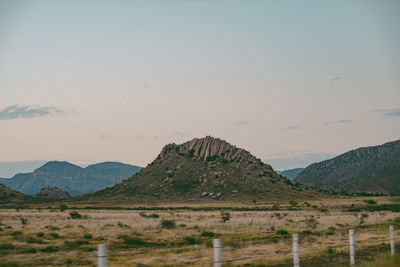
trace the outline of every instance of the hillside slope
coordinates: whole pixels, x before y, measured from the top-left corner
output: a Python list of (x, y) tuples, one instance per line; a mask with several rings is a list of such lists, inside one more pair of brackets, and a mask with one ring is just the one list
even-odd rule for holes
[(1, 183), (0, 184), (0, 204), (7, 204), (11, 203), (15, 204), (21, 202), (25, 202), (30, 200), (34, 198), (23, 194), (13, 190), (10, 188)]
[(359, 148), (340, 155), (332, 159), (312, 164), (302, 171), (295, 181), (305, 184), (326, 189), (332, 189), (336, 191), (378, 193), (400, 195), (400, 140), (377, 146)]
[(300, 185), (294, 185), (289, 180), (278, 175), (271, 167), (255, 157), (245, 150), (234, 146), (220, 139), (208, 136), (200, 139), (196, 138), (180, 145), (174, 144), (166, 145), (156, 159), (145, 168), (131, 178), (119, 184), (84, 197), (85, 200), (100, 201), (118, 200), (132, 202), (145, 202), (195, 200), (224, 200), (257, 199), (274, 199), (302, 197), (311, 197), (319, 194)]
[(52, 161), (45, 164), (41, 167), (37, 169), (32, 173), (17, 174), (12, 178), (2, 182), (13, 189), (23, 193), (33, 195), (40, 191), (42, 188), (50, 186), (53, 187), (57, 187), (64, 191), (66, 191), (72, 195), (81, 195), (99, 190), (119, 183), (123, 180), (128, 178), (141, 169), (140, 167), (130, 165), (116, 162), (107, 162), (91, 165), (85, 168), (82, 168), (76, 165), (66, 162)]
[(281, 175), (292, 180), (293, 180), (305, 169), (303, 168), (293, 168), (295, 169), (291, 169), (278, 172)]

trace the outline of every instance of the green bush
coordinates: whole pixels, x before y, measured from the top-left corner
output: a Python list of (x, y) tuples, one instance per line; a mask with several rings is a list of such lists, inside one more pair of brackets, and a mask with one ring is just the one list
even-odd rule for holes
[(376, 201), (372, 199), (366, 199), (368, 200), (364, 200), (364, 202), (370, 205), (373, 205), (377, 204), (377, 201)]
[(58, 246), (49, 245), (45, 247), (40, 249), (41, 252), (56, 252), (60, 249), (59, 248)]
[(15, 249), (14, 245), (7, 243), (3, 244), (0, 244), (0, 251), (3, 250), (13, 250)]
[(72, 211), (74, 212), (70, 212), (69, 215), (70, 215), (72, 219), (81, 219), (82, 217), (83, 216), (76, 211)]
[(92, 239), (93, 236), (90, 234), (84, 234), (83, 237), (85, 239)]
[(50, 233), (51, 238), (56, 239), (60, 238), (59, 237), (59, 234), (57, 233)]
[(201, 234), (202, 237), (210, 237), (211, 238), (215, 236), (215, 234), (213, 232), (209, 231), (203, 231)]
[(60, 204), (59, 207), (60, 211), (62, 212), (66, 210), (68, 208), (66, 204)]
[(38, 237), (44, 237), (44, 233), (42, 232), (40, 232), (35, 235)]
[(289, 234), (289, 232), (288, 231), (283, 229), (280, 229), (276, 231), (276, 234), (284, 236), (288, 236)]
[(229, 212), (225, 211), (221, 211), (221, 218), (223, 222), (226, 222), (230, 220), (231, 216), (231, 214)]
[(194, 237), (190, 236), (185, 236), (184, 239), (186, 244), (187, 244), (191, 245), (196, 244), (196, 239)]
[(161, 223), (161, 227), (164, 228), (171, 229), (176, 228), (176, 223), (174, 221), (168, 220), (162, 220)]

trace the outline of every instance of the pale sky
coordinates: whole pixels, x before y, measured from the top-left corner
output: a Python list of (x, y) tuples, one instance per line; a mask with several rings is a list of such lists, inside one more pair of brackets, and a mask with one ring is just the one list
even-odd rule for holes
[(362, 146), (377, 145), (400, 138), (400, 1), (248, 1), (167, 1), (51, 1), (36, 1), (0, 0), (0, 162), (64, 160), (77, 164), (86, 164), (103, 161), (119, 161), (144, 167), (155, 158), (166, 143), (180, 143), (198, 137), (213, 135), (248, 150), (258, 157), (271, 162), (276, 169), (303, 167), (305, 158), (322, 159)]

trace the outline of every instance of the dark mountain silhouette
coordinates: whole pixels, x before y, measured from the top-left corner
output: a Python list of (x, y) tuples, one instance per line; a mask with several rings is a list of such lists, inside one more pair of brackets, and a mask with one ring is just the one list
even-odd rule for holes
[(312, 164), (302, 171), (295, 180), (304, 184), (326, 189), (332, 189), (338, 192), (343, 191), (354, 193), (358, 192), (391, 194), (396, 195), (400, 195), (400, 140), (389, 142), (378, 146), (364, 147), (353, 150), (338, 156), (332, 159)]
[(93, 201), (112, 201), (145, 202), (195, 200), (195, 201), (257, 199), (274, 199), (306, 197), (311, 197), (319, 194), (299, 184), (294, 184), (289, 180), (277, 174), (270, 165), (264, 163), (245, 150), (232, 145), (222, 140), (208, 136), (200, 139), (196, 138), (183, 144), (169, 144), (164, 147), (156, 159), (145, 168), (131, 178), (117, 185), (83, 197), (83, 199)]
[(292, 180), (293, 180), (305, 169), (303, 168), (293, 168), (295, 169), (291, 169), (282, 171), (278, 171), (279, 174), (283, 176)]
[(15, 175), (12, 179), (3, 180), (3, 183), (13, 189), (23, 193), (33, 195), (40, 191), (43, 188), (49, 186), (53, 187), (55, 186), (69, 193), (74, 196), (89, 193), (120, 183), (121, 181), (130, 177), (141, 169), (140, 167), (130, 165), (116, 162), (107, 162), (91, 165), (85, 168), (82, 168), (68, 162), (52, 161), (45, 164), (31, 173), (22, 173)]

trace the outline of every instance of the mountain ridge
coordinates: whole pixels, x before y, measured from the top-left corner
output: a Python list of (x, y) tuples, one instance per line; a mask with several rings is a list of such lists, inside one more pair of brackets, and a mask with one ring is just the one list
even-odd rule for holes
[(141, 167), (115, 162), (104, 162), (90, 165), (84, 168), (65, 161), (50, 161), (36, 169), (31, 173), (20, 173), (9, 179), (1, 181), (6, 185), (13, 189), (25, 194), (33, 195), (40, 191), (43, 187), (50, 186), (56, 186), (74, 196), (93, 192), (121, 182), (124, 179), (128, 178), (141, 169)]
[(131, 178), (111, 187), (83, 197), (83, 199), (94, 201), (118, 200), (138, 202), (179, 201), (200, 201), (254, 199), (292, 198), (303, 194), (312, 196), (315, 192), (299, 184), (294, 184), (289, 180), (277, 174), (270, 165), (264, 163), (246, 150), (234, 146), (223, 140), (209, 136), (202, 138), (195, 138), (182, 144), (168, 144), (164, 146), (155, 160)]
[(332, 159), (312, 164), (302, 171), (295, 180), (297, 182), (323, 189), (333, 190), (338, 192), (342, 191), (352, 193), (374, 193), (400, 195), (400, 139), (375, 146), (361, 147), (342, 154)]

